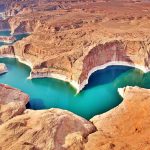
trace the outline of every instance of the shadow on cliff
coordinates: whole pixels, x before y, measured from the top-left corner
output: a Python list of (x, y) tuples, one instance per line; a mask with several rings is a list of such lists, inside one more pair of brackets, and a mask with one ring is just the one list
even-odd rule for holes
[[(100, 66), (108, 62), (114, 61), (118, 61), (129, 62), (130, 64), (134, 64), (134, 63), (132, 59), (133, 56), (139, 58), (139, 53), (137, 53), (138, 48), (136, 48), (140, 46), (140, 43), (135, 41), (130, 42), (126, 41), (122, 42), (122, 41), (113, 40), (115, 41), (108, 42), (104, 44), (100, 44), (90, 50), (89, 54), (84, 58), (83, 65), (83, 69), (80, 79), (81, 83), (83, 81), (87, 78), (88, 72), (90, 72), (90, 70), (98, 66)], [(126, 71), (132, 67), (120, 66), (112, 66), (110, 67), (106, 67), (108, 68), (98, 71), (97, 71), (90, 76), (89, 83), (83, 90), (85, 90), (93, 87), (98, 85), (108, 83), (112, 81), (116, 78), (122, 73)], [(134, 48), (135, 45), (139, 45), (135, 47), (135, 51)], [(132, 53), (132, 55), (129, 54)]]
[(124, 73), (129, 70), (133, 68), (133, 67), (124, 66), (120, 66), (114, 65), (116, 66), (108, 66), (107, 68), (100, 70), (97, 71), (92, 74), (89, 79), (88, 83), (83, 90), (86, 90), (94, 87), (97, 86), (109, 83), (113, 81), (123, 73)]
[[(45, 108), (44, 104), (42, 99), (37, 99), (39, 98), (35, 99), (37, 98), (33, 99), (31, 99), (29, 103), (28, 101), (28, 104), (26, 106), (27, 109), (40, 110), (44, 108)], [(31, 104), (31, 102), (32, 102), (32, 103)]]

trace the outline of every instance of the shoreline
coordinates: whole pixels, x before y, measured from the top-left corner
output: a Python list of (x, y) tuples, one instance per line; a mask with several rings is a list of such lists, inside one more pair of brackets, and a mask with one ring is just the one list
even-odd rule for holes
[(89, 77), (95, 72), (99, 70), (105, 69), (106, 68), (110, 66), (116, 66), (114, 65), (121, 66), (126, 66), (136, 68), (144, 72), (145, 73), (149, 72), (150, 70), (150, 69), (147, 68), (139, 65), (135, 65), (128, 62), (120, 61), (113, 61), (109, 62), (99, 66), (93, 68), (89, 71), (87, 79), (84, 80), (79, 86), (77, 92), (78, 94), (85, 86), (86, 85), (88, 84)]
[[(131, 63), (120, 61), (111, 61), (113, 62), (104, 63), (106, 64), (95, 67), (93, 69), (92, 68), (88, 74), (88, 78), (84, 80), (81, 84), (78, 84), (76, 81), (67, 79), (68, 78), (64, 75), (53, 73), (46, 73), (45, 75), (41, 74), (43, 75), (38, 75), (38, 74), (34, 76), (31, 75), (31, 73), (30, 71), (30, 76), (26, 79), (41, 78), (53, 78), (67, 82), (68, 82), (76, 89), (77, 93), (78, 94), (85, 86), (86, 85), (88, 84), (89, 78), (93, 73), (99, 70), (101, 70), (107, 68), (107, 67), (112, 65), (127, 66), (131, 67), (136, 68), (144, 72), (145, 73), (149, 71), (150, 71), (150, 70), (149, 70), (142, 66), (130, 64)], [(21, 58), (17, 56), (16, 59), (17, 57), (18, 61), (24, 64), (25, 64), (31, 68), (31, 70), (32, 72), (32, 67), (33, 69), (32, 65), (31, 65), (25, 61), (23, 61), (20, 59)]]
[(3, 29), (5, 30), (0, 29), (0, 32), (4, 32), (2, 31), (6, 32), (6, 31), (10, 32), (10, 36), (12, 36), (13, 34), (13, 36), (25, 34), (32, 34), (32, 32), (23, 32), (13, 33), (12, 34), (11, 29)]
[(131, 67), (136, 68), (144, 72), (145, 73), (149, 72), (150, 70), (150, 69), (147, 68), (139, 65), (135, 65), (127, 62), (121, 61), (112, 61), (99, 66), (93, 68), (89, 71), (87, 79), (86, 79), (80, 84), (79, 85), (76, 81), (68, 79), (65, 75), (63, 75), (55, 73), (45, 72), (47, 73), (41, 73), (33, 75), (32, 76), (32, 71), (33, 67), (31, 62), (27, 61), (29, 62), (22, 60), (23, 59), (18, 56), (14, 55), (9, 55), (5, 54), (7, 55), (1, 55), (0, 58), (16, 58), (19, 62), (28, 66), (31, 70), (30, 75), (26, 78), (30, 80), (36, 78), (52, 78), (64, 81), (65, 82), (67, 82), (76, 89), (76, 94), (77, 94), (88, 84), (89, 78), (93, 73), (99, 70), (105, 69), (106, 68), (110, 66), (116, 66), (114, 65), (121, 66), (127, 66)]

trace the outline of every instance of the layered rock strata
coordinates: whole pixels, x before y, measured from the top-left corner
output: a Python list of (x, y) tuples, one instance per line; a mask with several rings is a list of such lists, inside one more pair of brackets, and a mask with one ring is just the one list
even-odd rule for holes
[(25, 106), (28, 101), (29, 97), (25, 94), (18, 90), (4, 85), (0, 85), (0, 149), (3, 150), (37, 149), (42, 150), (85, 150), (120, 150), (118, 149), (130, 150), (149, 149), (150, 147), (149, 139), (150, 129), (150, 109), (149, 111), (150, 103), (150, 90), (137, 87), (127, 87), (119, 90), (124, 99), (122, 103), (117, 107), (103, 114), (96, 116), (89, 121), (86, 120), (70, 112), (63, 110), (59, 109), (39, 110), (25, 110)]
[[(150, 3), (144, 0), (140, 0), (139, 2), (127, 0), (122, 1), (118, 0), (110, 1), (103, 1), (99, 0), (95, 1), (75, 1), (71, 2), (67, 1), (42, 1), (36, 2), (22, 1), (24, 2), (18, 1), (18, 6), (15, 2), (8, 8), (16, 10), (17, 13), (8, 18), (11, 30), (13, 34), (28, 32), (32, 33), (28, 37), (21, 40), (12, 45), (13, 53), (20, 60), (30, 66), (32, 70), (29, 78), (44, 77), (52, 77), (67, 81), (71, 83), (76, 88), (78, 92), (88, 83), (89, 76), (96, 70), (104, 68), (109, 65), (124, 65), (133, 66), (142, 70), (145, 72), (149, 71), (150, 57), (149, 58), (150, 48), (150, 32), (149, 28), (150, 24)], [(10, 51), (10, 45), (6, 48), (0, 48), (1, 54), (6, 51)], [(53, 6), (57, 6), (56, 9), (49, 9)]]
[(70, 112), (63, 110), (58, 109), (42, 110), (36, 110), (38, 111), (30, 110), (26, 110), (25, 107), (28, 101), (29, 101), (29, 97), (25, 94), (18, 90), (5, 85), (0, 84), (0, 142), (0, 150), (18, 150), (23, 149), (30, 150), (28, 149), (51, 150), (80, 150), (84, 149), (84, 143), (87, 142), (87, 136), (91, 133), (96, 131), (95, 126), (90, 122)]
[(9, 43), (11, 43), (15, 42), (16, 38), (13, 36), (0, 36), (0, 42)]
[(92, 134), (88, 137), (88, 141), (85, 147), (86, 150), (119, 150), (123, 149), (126, 150), (139, 150), (150, 149), (150, 142), (149, 144), (150, 138), (149, 136), (150, 132), (150, 109), (149, 111), (150, 103), (150, 90), (148, 89), (144, 89), (136, 87), (127, 87), (120, 90), (119, 90), (124, 99), (122, 103), (117, 107), (101, 115), (96, 116), (90, 120), (97, 128), (99, 130)]

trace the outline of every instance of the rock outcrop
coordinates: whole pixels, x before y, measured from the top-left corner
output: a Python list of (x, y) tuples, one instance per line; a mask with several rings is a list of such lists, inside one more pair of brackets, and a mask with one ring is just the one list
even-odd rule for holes
[[(118, 0), (110, 1), (101, 0), (91, 1), (76, 1), (70, 2), (66, 0), (64, 1), (48, 1), (43, 1), (36, 2), (22, 1), (24, 2), (18, 1), (17, 7), (15, 3), (10, 7), (18, 12), (8, 19), (12, 33), (19, 33), (30, 32), (31, 35), (13, 44), (14, 52), (15, 56), (28, 63), (32, 69), (30, 77), (32, 78), (37, 77), (54, 77), (68, 81), (80, 91), (88, 81), (88, 79), (92, 72), (111, 64), (120, 64), (133, 66), (148, 72), (150, 68), (150, 61), (149, 57), (150, 49), (150, 32), (149, 28), (150, 24), (150, 3), (144, 0), (140, 0), (139, 2), (127, 0), (122, 1)], [(57, 6), (56, 9), (51, 9), (53, 6)]]
[(15, 57), (14, 48), (15, 47), (11, 46), (3, 45), (5, 46), (1, 46), (0, 49), (0, 57)]
[(8, 71), (6, 65), (4, 63), (0, 63), (0, 74), (6, 73)]
[(150, 90), (137, 87), (127, 87), (120, 90), (121, 94), (124, 98), (123, 102), (117, 107), (103, 114), (96, 116), (89, 121), (86, 120), (70, 112), (63, 110), (59, 109), (39, 110), (25, 110), (25, 106), (29, 99), (27, 95), (16, 89), (9, 87), (5, 85), (0, 85), (0, 150), (16, 150), (24, 149), (28, 150), (32, 149), (47, 150), (102, 150), (121, 150), (119, 149), (129, 150), (150, 149), (150, 136), (149, 138), (150, 130)]
[(28, 149), (51, 150), (61, 150), (65, 149), (70, 150), (80, 150), (84, 149), (84, 143), (87, 142), (87, 136), (91, 133), (96, 131), (95, 126), (90, 122), (70, 112), (63, 110), (58, 109), (42, 110), (26, 110), (25, 106), (29, 100), (29, 96), (25, 94), (18, 90), (5, 85), (0, 84), (0, 142), (0, 150), (16, 150), (25, 149), (30, 150)]
[(18, 115), (20, 115), (24, 112), (26, 108), (26, 104), (27, 104), (29, 100), (29, 96), (28, 95), (24, 93), (19, 90), (12, 88), (6, 85), (0, 84), (0, 125), (12, 118)]
[(149, 110), (150, 104), (150, 90), (148, 89), (144, 89), (137, 87), (127, 87), (119, 91), (120, 92), (124, 99), (122, 103), (117, 107), (101, 115), (96, 116), (90, 120), (97, 127), (98, 131), (92, 134), (88, 137), (88, 141), (86, 145), (86, 150), (119, 150), (123, 149), (126, 150), (142, 150), (150, 149), (150, 142), (149, 144), (150, 139), (149, 134), (150, 136), (150, 108)]
[(30, 150), (28, 149), (50, 150), (61, 150), (65, 149), (70, 150), (81, 150), (84, 148), (82, 144), (86, 142), (86, 138), (90, 133), (95, 131), (95, 127), (91, 123), (87, 121), (82, 118), (75, 115), (70, 112), (58, 109), (52, 109), (48, 110), (39, 110), (35, 111), (31, 110), (27, 110), (24, 114), (16, 117), (8, 121), (4, 124), (0, 126), (0, 137), (4, 137), (0, 139), (0, 148), (3, 150), (8, 150), (25, 149)]
[(11, 43), (15, 42), (16, 38), (13, 36), (0, 36), (0, 42), (9, 43)]

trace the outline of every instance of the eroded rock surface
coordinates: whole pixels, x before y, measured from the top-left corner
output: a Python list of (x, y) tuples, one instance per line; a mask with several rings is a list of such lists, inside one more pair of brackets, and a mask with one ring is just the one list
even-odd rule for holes
[(150, 142), (150, 109), (149, 111), (150, 104), (150, 90), (137, 87), (126, 87), (121, 90), (121, 94), (124, 99), (122, 103), (117, 107), (101, 115), (96, 116), (89, 121), (86, 120), (70, 112), (63, 110), (59, 109), (39, 110), (25, 110), (24, 106), (28, 101), (28, 96), (24, 94), (18, 90), (12, 88), (5, 85), (0, 85), (0, 150), (16, 150), (24, 149), (29, 150), (33, 149), (44, 150), (99, 150), (137, 150), (150, 149)]
[(149, 144), (150, 138), (150, 106), (150, 90), (148, 89), (144, 89), (136, 87), (127, 87), (122, 90), (122, 94), (124, 99), (122, 103), (117, 107), (108, 112), (101, 115), (96, 116), (93, 118), (91, 120), (96, 127), (97, 127), (98, 131), (92, 134), (88, 137), (88, 141), (86, 145), (86, 150), (123, 150), (143, 150), (150, 149), (150, 142)]
[(23, 149), (29, 150), (33, 149), (44, 150), (80, 150), (84, 149), (84, 143), (87, 142), (87, 136), (91, 133), (96, 131), (95, 126), (90, 122), (70, 112), (63, 110), (58, 109), (42, 110), (26, 110), (26, 105), (29, 100), (28, 94), (25, 94), (19, 90), (9, 87), (10, 86), (0, 84), (0, 142), (0, 150), (19, 150)]
[(102, 66), (107, 63), (112, 62), (116, 62), (116, 64), (120, 64), (122, 62), (139, 68), (145, 71), (150, 70), (150, 59), (149, 55), (150, 51), (150, 10), (150, 2), (143, 0), (136, 1), (128, 0), (115, 0), (111, 1), (105, 0), (92, 0), (70, 1), (66, 0), (62, 1), (51, 1), (45, 0), (43, 1), (13, 1), (11, 5), (8, 0), (7, 7), (8, 5), (7, 12), (11, 16), (7, 19), (10, 25), (11, 32), (15, 34), (29, 32), (31, 35), (17, 42), (13, 45), (15, 56), (20, 57), (21, 60), (28, 62), (32, 69), (31, 73), (31, 77), (46, 77), (44, 76), (55, 77), (64, 80), (66, 80), (73, 84), (80, 91), (86, 83), (91, 73), (96, 70), (98, 66)]
[(24, 111), (26, 108), (26, 104), (27, 104), (29, 100), (29, 96), (28, 95), (24, 93), (19, 90), (12, 88), (6, 85), (0, 84), (0, 125), (12, 118), (18, 115), (21, 115)]
[(48, 110), (40, 110), (34, 111), (32, 110), (28, 110), (23, 114), (12, 119), (0, 126), (0, 137), (4, 137), (0, 139), (0, 148), (3, 150), (8, 150), (25, 149), (30, 150), (28, 149), (50, 150), (61, 150), (65, 149), (70, 150), (82, 150), (84, 147), (83, 143), (87, 142), (86, 141), (86, 137), (91, 133), (95, 131), (95, 127), (88, 121), (82, 118), (75, 115), (70, 112), (58, 109), (52, 109)]

